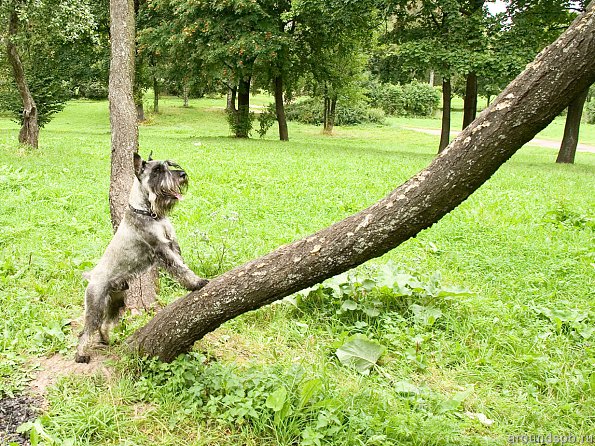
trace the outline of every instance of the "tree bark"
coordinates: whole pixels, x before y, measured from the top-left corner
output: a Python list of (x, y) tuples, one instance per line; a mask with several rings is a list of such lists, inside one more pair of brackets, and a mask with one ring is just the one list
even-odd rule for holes
[(160, 113), (159, 112), (159, 101), (160, 91), (159, 84), (158, 80), (156, 76), (153, 76), (153, 89), (154, 95), (153, 108), (153, 112), (156, 114)]
[(450, 78), (443, 78), (442, 85), (443, 108), (442, 111), (441, 137), (440, 140), (438, 153), (442, 152), (448, 145), (450, 138), (451, 116), (451, 101), (452, 97), (451, 86), (451, 82)]
[(464, 129), (471, 124), (476, 117), (477, 111), (477, 105), (478, 85), (477, 76), (475, 72), (470, 72), (467, 76), (466, 81), (466, 85), (464, 101), (463, 122), (462, 128)]
[(288, 127), (285, 113), (283, 95), (283, 82), (281, 76), (277, 76), (274, 80), (274, 87), (275, 105), (279, 131), (279, 137), (281, 141), (289, 141), (288, 131)]
[(327, 128), (328, 124), (330, 105), (330, 98), (325, 94), (324, 98), (323, 111), (323, 132), (325, 132)]
[(234, 88), (228, 88), (227, 97), (227, 103), (226, 108), (228, 112), (233, 112), (233, 113), (237, 112), (236, 104), (237, 92), (237, 87), (232, 87)]
[(346, 219), (303, 239), (282, 247), (271, 253), (232, 270), (213, 280), (204, 288), (174, 302), (160, 312), (145, 326), (135, 332), (128, 342), (131, 348), (139, 353), (169, 361), (191, 348), (194, 342), (226, 321), (320, 282), (383, 254), (432, 225), (462, 202), (481, 185), (520, 148), (544, 128), (581, 92), (595, 81), (595, 67), (592, 62), (595, 51), (595, 1), (587, 9), (556, 42), (544, 50), (498, 97), (489, 107), (422, 171), (374, 205)]
[[(111, 132), (111, 175), (109, 195), (111, 217), (113, 229), (116, 230), (128, 205), (129, 194), (133, 181), (133, 153), (138, 152), (138, 137), (137, 114), (133, 95), (135, 66), (135, 25), (133, 4), (132, 0), (110, 0), (110, 18), (111, 54), (109, 84), (109, 101)], [(153, 306), (156, 302), (155, 282), (157, 275), (157, 271), (152, 271), (130, 282), (126, 297), (126, 305), (132, 309), (143, 309)]]
[(581, 120), (584, 106), (590, 88), (587, 88), (576, 97), (570, 104), (568, 108), (563, 138), (559, 152), (555, 163), (574, 163), (578, 143)]
[(250, 119), (250, 91), (251, 77), (246, 78), (240, 79), (238, 91), (238, 109), (236, 114), (239, 125), (236, 126), (236, 132), (235, 136), (238, 138), (249, 138), (250, 127), (249, 123)]
[(324, 127), (323, 132), (328, 135), (331, 135), (334, 129), (336, 112), (337, 96), (331, 97), (325, 97)]
[(189, 89), (187, 83), (184, 83), (183, 86), (183, 106), (184, 108), (188, 108), (189, 106)]
[(145, 116), (143, 100), (143, 96), (142, 87), (139, 85), (134, 85), (134, 91), (133, 96), (135, 105), (136, 115), (137, 122), (141, 122), (145, 121)]
[(23, 65), (17, 48), (13, 40), (16, 36), (18, 29), (19, 20), (17, 12), (13, 9), (10, 14), (8, 34), (6, 41), (7, 57), (12, 68), (15, 82), (20, 95), (23, 106), (22, 125), (19, 134), (19, 143), (26, 144), (34, 148), (38, 148), (38, 141), (39, 131), (37, 106), (30, 92), (24, 71)]

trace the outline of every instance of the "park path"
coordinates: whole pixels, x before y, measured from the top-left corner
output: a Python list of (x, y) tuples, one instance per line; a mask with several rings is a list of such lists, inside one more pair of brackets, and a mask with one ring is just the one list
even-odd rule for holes
[[(560, 142), (549, 140), (535, 138), (528, 143), (530, 145), (543, 147), (556, 149), (560, 149)], [(441, 131), (438, 129), (434, 129), (411, 127), (403, 127), (403, 129), (414, 131), (431, 135), (440, 136)], [(595, 146), (579, 143), (577, 147), (577, 151), (595, 153)], [(459, 131), (451, 131), (451, 135), (455, 136), (459, 134)]]

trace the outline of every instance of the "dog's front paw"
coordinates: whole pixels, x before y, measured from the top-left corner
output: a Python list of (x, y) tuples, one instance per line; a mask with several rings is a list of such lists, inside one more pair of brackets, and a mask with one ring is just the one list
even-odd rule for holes
[(91, 358), (90, 357), (89, 355), (79, 355), (77, 352), (75, 355), (75, 362), (78, 363), (84, 363), (88, 364), (89, 363)]

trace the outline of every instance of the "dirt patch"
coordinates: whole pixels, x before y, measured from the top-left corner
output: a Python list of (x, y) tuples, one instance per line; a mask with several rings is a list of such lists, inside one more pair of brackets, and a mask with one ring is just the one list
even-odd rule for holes
[(28, 392), (11, 398), (0, 399), (0, 446), (13, 442), (19, 445), (29, 446), (30, 442), (26, 437), (16, 432), (20, 425), (29, 421), (34, 421), (47, 407), (47, 402), (44, 398), (48, 388), (56, 383), (59, 378), (69, 375), (76, 375), (91, 376), (99, 373), (109, 379), (113, 373), (104, 363), (107, 357), (95, 354), (89, 364), (76, 364), (73, 359), (58, 354), (50, 357), (38, 359), (35, 364), (38, 370), (34, 379), (30, 383)]
[(35, 379), (31, 382), (29, 387), (33, 393), (42, 396), (46, 394), (48, 387), (55, 384), (60, 377), (71, 375), (79, 375), (90, 376), (98, 373), (103, 375), (107, 378), (111, 377), (111, 372), (104, 364), (106, 357), (95, 354), (89, 364), (76, 363), (73, 358), (65, 357), (59, 354), (46, 358), (39, 359), (39, 371), (36, 375)]
[(43, 403), (41, 398), (37, 397), (22, 395), (11, 398), (5, 398), (0, 400), (0, 444), (8, 444), (12, 442), (21, 445), (30, 445), (29, 440), (24, 436), (16, 432), (18, 427), (22, 424), (26, 422), (35, 420), (41, 411)]

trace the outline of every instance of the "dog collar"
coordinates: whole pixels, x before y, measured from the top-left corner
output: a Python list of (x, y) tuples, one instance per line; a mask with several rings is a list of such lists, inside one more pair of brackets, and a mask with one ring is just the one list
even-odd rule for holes
[(135, 208), (131, 205), (129, 205), (130, 210), (137, 214), (148, 216), (155, 220), (157, 220), (159, 219), (158, 215), (153, 212), (147, 211), (148, 210), (137, 209)]

